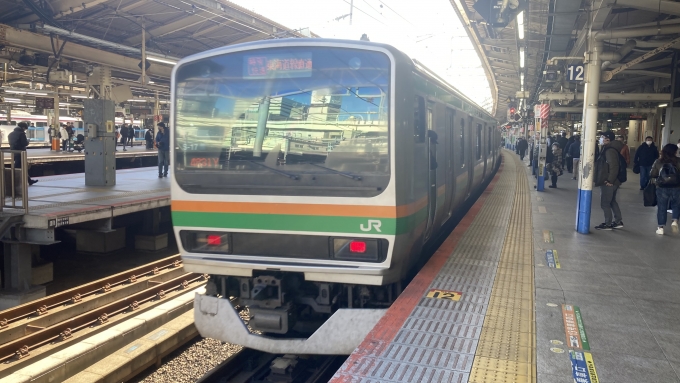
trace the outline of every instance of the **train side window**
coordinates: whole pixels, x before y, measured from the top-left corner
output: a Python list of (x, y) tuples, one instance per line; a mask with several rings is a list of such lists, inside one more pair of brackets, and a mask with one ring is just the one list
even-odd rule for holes
[(414, 138), (416, 143), (420, 143), (425, 142), (426, 131), (427, 129), (426, 117), (425, 102), (424, 98), (420, 96), (415, 96), (414, 131)]
[(465, 165), (465, 119), (461, 118), (460, 136), (459, 145), (460, 159), (461, 167), (462, 169)]
[(482, 142), (482, 126), (481, 124), (477, 124), (476, 135), (476, 159), (481, 159), (482, 150), (481, 146)]

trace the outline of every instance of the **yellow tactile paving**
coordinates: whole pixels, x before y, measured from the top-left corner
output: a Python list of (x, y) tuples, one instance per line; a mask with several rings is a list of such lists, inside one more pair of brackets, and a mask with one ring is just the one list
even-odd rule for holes
[(513, 155), (506, 155), (506, 171), (516, 173), (515, 197), (496, 275), (480, 338), (475, 355), (469, 382), (474, 383), (505, 383), (536, 382), (536, 365), (533, 250), (531, 204), (528, 184), (522, 164)]

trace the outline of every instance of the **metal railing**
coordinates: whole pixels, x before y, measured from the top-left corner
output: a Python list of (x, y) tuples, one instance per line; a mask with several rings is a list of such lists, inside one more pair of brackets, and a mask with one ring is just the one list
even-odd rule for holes
[[(25, 214), (29, 213), (28, 198), (28, 169), (27, 152), (19, 150), (6, 150), (0, 149), (0, 158), (2, 165), (2, 172), (0, 172), (0, 212), (5, 208), (23, 209)], [(5, 175), (5, 155), (10, 153), (10, 181), (11, 191), (10, 196), (6, 195), (6, 187), (7, 181)], [(20, 175), (18, 181), (16, 176), (15, 155), (20, 155)], [(18, 194), (16, 188), (21, 185), (21, 205), (17, 205)], [(8, 197), (10, 197), (11, 202), (8, 202)]]

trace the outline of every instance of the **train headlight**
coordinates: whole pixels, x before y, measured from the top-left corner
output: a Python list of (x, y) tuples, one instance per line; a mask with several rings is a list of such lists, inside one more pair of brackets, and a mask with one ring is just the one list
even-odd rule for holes
[(180, 234), (182, 245), (188, 252), (209, 253), (213, 253), (228, 254), (230, 251), (230, 234), (221, 232), (202, 232), (181, 230)]
[(385, 245), (381, 243), (382, 241), (376, 239), (354, 238), (332, 238), (333, 248), (333, 258), (338, 260), (359, 261), (368, 261), (377, 262), (382, 260), (384, 252), (382, 248)]

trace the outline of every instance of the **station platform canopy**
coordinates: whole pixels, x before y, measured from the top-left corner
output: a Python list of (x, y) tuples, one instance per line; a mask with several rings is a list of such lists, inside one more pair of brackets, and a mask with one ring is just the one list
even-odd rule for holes
[[(583, 93), (584, 83), (582, 76), (569, 72), (569, 64), (580, 65), (587, 50), (589, 31), (606, 31), (612, 35), (604, 41), (604, 51), (618, 53), (618, 59), (604, 61), (601, 94), (627, 94), (605, 100), (600, 106), (609, 110), (632, 109), (636, 112), (652, 112), (660, 103), (660, 95), (651, 99), (630, 94), (663, 93), (670, 102), (671, 72), (672, 59), (678, 44), (667, 45), (680, 35), (680, 3), (672, 1), (630, 0), (559, 1), (555, 0), (508, 1), (508, 8), (517, 3), (519, 7), (505, 26), (498, 26), (497, 19), (480, 4), (497, 2), (487, 0), (450, 0), (462, 21), (482, 60), (496, 105), (495, 114), (499, 121), (506, 121), (509, 105), (531, 105), (545, 100), (560, 101), (558, 110), (575, 113), (583, 107), (578, 95)], [(656, 34), (643, 29), (660, 28)], [(569, 60), (556, 59), (564, 57), (577, 57)], [(523, 15), (516, 16), (523, 9)], [(653, 51), (665, 47), (662, 51)]]

